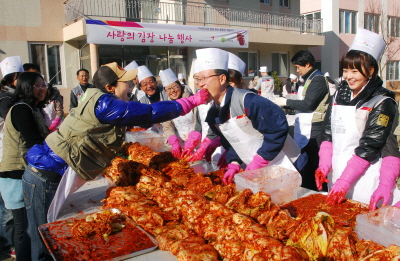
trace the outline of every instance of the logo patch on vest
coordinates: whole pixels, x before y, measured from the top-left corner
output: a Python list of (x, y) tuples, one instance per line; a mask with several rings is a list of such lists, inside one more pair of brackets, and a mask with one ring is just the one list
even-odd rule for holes
[(383, 114), (379, 114), (377, 122), (377, 125), (380, 125), (386, 127), (388, 126), (389, 116)]
[(81, 102), (86, 98), (87, 94), (87, 92), (85, 92), (81, 97), (79, 100), (79, 102)]

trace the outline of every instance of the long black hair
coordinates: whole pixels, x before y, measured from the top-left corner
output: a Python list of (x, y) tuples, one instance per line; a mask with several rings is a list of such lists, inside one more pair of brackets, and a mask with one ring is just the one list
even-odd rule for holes
[(10, 105), (11, 106), (18, 102), (22, 101), (33, 107), (42, 108), (44, 108), (48, 101), (48, 99), (47, 94), (45, 99), (37, 104), (37, 98), (34, 96), (33, 91), (34, 86), (37, 79), (39, 76), (42, 80), (44, 78), (39, 74), (35, 72), (24, 72), (19, 75), (15, 92), (11, 98), (9, 106)]
[(15, 73), (10, 73), (4, 76), (0, 83), (0, 91), (5, 91), (5, 87), (8, 87), (15, 88), (14, 83), (15, 79), (17, 79), (20, 73), (18, 72), (13, 72)]

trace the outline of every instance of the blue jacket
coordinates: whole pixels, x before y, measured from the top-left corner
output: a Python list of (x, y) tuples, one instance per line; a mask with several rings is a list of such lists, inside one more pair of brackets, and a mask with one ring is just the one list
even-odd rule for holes
[[(282, 149), (288, 133), (289, 128), (284, 111), (278, 106), (266, 98), (265, 98), (252, 93), (245, 96), (244, 105), (244, 111), (247, 116), (252, 122), (252, 126), (257, 130), (264, 135), (264, 141), (261, 147), (258, 149), (257, 154), (269, 161), (273, 160), (279, 153)], [(230, 119), (231, 98), (233, 89), (230, 85), (227, 89), (224, 106), (218, 110), (214, 102), (207, 115), (206, 121), (214, 133), (221, 137), (221, 143), (227, 151), (226, 157), (227, 163), (235, 161), (242, 163), (242, 161), (226, 139), (214, 124), (222, 124)]]
[[(132, 101), (127, 102), (119, 99), (114, 95), (110, 94), (104, 94), (98, 99), (95, 110), (95, 114), (101, 123), (105, 124), (109, 124), (117, 126), (134, 126), (157, 123), (163, 122), (177, 117), (182, 114), (182, 107), (177, 101), (168, 101), (158, 102), (150, 105)], [(28, 163), (39, 169), (54, 171), (62, 175), (68, 167), (64, 160), (57, 155), (45, 143), (33, 146), (28, 152), (26, 158)]]

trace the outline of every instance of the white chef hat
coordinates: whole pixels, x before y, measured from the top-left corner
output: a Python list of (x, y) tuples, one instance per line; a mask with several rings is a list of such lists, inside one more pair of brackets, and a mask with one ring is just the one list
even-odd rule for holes
[(293, 80), (296, 80), (297, 78), (297, 76), (293, 74), (290, 74), (289, 78)]
[(380, 35), (370, 31), (362, 28), (358, 28), (357, 33), (349, 50), (357, 50), (365, 52), (369, 54), (374, 57), (376, 61), (380, 61), (379, 60), (384, 50), (386, 45), (383, 39)]
[(178, 79), (185, 79), (184, 75), (182, 74), (184, 73), (178, 73)]
[(203, 49), (198, 49), (196, 50), (196, 54), (198, 62), (198, 68), (199, 72), (206, 70), (213, 69), (220, 69), (228, 71), (228, 64), (229, 56), (228, 52), (225, 51), (221, 49), (215, 48), (205, 48)]
[(20, 72), (24, 72), (20, 56), (12, 56), (4, 59), (0, 64), (0, 66), (3, 77), (11, 73)]
[(163, 86), (165, 87), (178, 80), (178, 79), (175, 75), (173, 71), (169, 68), (165, 70), (160, 70), (159, 75), (161, 79), (162, 83)]
[(200, 69), (198, 65), (198, 60), (197, 59), (193, 61), (193, 74), (199, 73), (200, 71)]
[(323, 75), (326, 77), (330, 77), (330, 76), (329, 72), (327, 72)]
[(139, 66), (135, 61), (133, 61), (126, 66), (123, 68), (127, 71), (137, 69)]
[(268, 72), (268, 70), (267, 66), (264, 66), (260, 67), (259, 73), (260, 72)]
[(138, 79), (139, 83), (144, 79), (150, 77), (154, 77), (154, 76), (150, 71), (145, 65), (144, 65), (137, 67), (138, 71)]
[(229, 52), (228, 51), (229, 56), (228, 65), (228, 69), (232, 69), (238, 71), (242, 74), (243, 74), (246, 66), (246, 64), (237, 56), (236, 55)]

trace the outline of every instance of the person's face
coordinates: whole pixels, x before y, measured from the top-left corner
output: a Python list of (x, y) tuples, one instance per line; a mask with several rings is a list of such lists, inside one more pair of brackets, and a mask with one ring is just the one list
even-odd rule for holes
[(145, 92), (146, 94), (150, 96), (155, 94), (157, 89), (157, 85), (153, 78), (152, 77), (148, 77), (144, 79), (140, 82), (141, 88), (141, 90)]
[[(346, 68), (347, 69), (343, 69), (343, 77), (347, 82), (350, 88), (353, 92), (354, 94), (358, 94), (359, 91), (361, 91), (362, 87), (366, 85), (369, 79), (366, 77), (362, 75), (360, 71), (356, 69)], [(371, 71), (369, 75), (372, 75), (374, 71), (374, 67), (371, 67)]]
[(40, 102), (44, 100), (46, 96), (47, 90), (47, 86), (41, 77), (37, 77), (37, 78), (33, 86), (33, 95), (37, 100), (37, 102)]
[(136, 77), (132, 80), (135, 85), (138, 85), (139, 84), (138, 79), (138, 77)]
[(118, 81), (116, 86), (114, 86), (112, 87), (113, 91), (110, 92), (112, 92), (120, 99), (126, 101), (128, 101), (129, 100), (128, 93), (130, 89), (131, 86), (130, 85), (128, 82), (122, 82)]
[(208, 91), (208, 100), (215, 100), (219, 98), (220, 94), (224, 92), (226, 88), (226, 87), (222, 85), (225, 84), (225, 80), (223, 80), (221, 75), (217, 75), (215, 74), (215, 70), (212, 69), (206, 70), (199, 72), (199, 85), (200, 89), (207, 89)]
[(77, 78), (80, 84), (83, 85), (87, 85), (89, 80), (89, 75), (88, 73), (84, 71), (80, 71), (78, 74)]
[(165, 87), (164, 88), (168, 96), (171, 100), (175, 100), (181, 98), (182, 94), (182, 88), (175, 82), (172, 83)]
[(302, 76), (303, 76), (309, 72), (310, 69), (311, 71), (312, 66), (308, 63), (304, 66), (303, 66), (295, 64), (296, 69), (297, 73), (298, 73)]
[(195, 88), (200, 88), (199, 85), (198, 81), (199, 77), (199, 74), (197, 73), (196, 72), (193, 76), (195, 86), (197, 87)]

